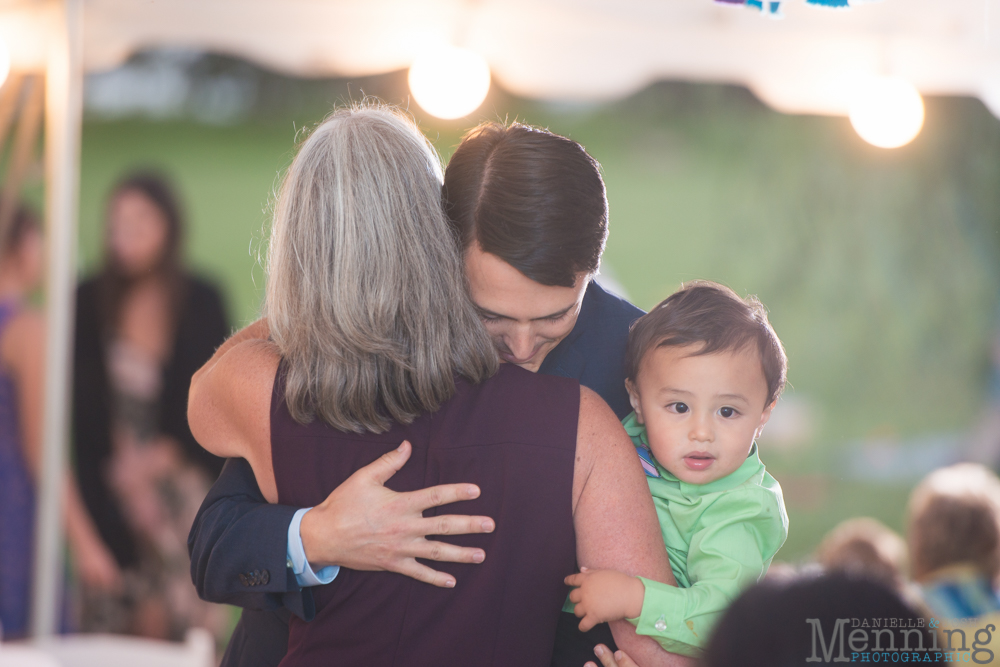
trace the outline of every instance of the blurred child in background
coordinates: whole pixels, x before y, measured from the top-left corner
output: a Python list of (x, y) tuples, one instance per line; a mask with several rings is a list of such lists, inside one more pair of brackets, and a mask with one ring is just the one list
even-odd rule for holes
[(988, 469), (978, 464), (963, 463), (936, 470), (926, 477), (912, 492), (908, 509), (908, 537), (912, 575), (919, 588), (922, 599), (931, 614), (940, 619), (973, 619), (1000, 613), (1000, 598), (996, 587), (1000, 566), (1000, 479)]
[(816, 561), (826, 572), (838, 572), (851, 576), (871, 578), (900, 591), (905, 588), (908, 569), (906, 544), (902, 537), (877, 520), (866, 517), (847, 519), (839, 524), (825, 536), (816, 553)]

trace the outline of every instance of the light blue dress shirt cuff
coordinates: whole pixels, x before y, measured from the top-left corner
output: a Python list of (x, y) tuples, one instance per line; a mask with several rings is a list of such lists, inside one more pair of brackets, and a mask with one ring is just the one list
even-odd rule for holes
[(288, 528), (287, 551), (287, 564), (292, 570), (300, 587), (308, 587), (327, 584), (333, 581), (339, 573), (340, 566), (327, 566), (319, 570), (319, 572), (314, 572), (306, 557), (300, 531), (300, 525), (303, 517), (311, 508), (301, 508), (295, 512)]

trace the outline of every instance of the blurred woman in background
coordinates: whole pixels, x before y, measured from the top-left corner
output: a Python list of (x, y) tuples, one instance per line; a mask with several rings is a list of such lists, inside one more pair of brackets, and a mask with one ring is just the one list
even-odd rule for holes
[[(38, 286), (42, 275), (44, 243), (37, 219), (29, 210), (21, 206), (15, 212), (8, 231), (0, 242), (0, 565), (0, 618), (4, 639), (20, 638), (27, 634), (32, 581), (36, 488), (40, 465), (43, 415), (45, 326), (43, 317), (27, 304), (27, 299)], [(72, 478), (67, 474), (63, 498), (63, 507), (69, 543), (78, 575), (87, 586), (100, 590), (115, 590), (120, 584), (120, 572), (114, 559), (101, 540), (83, 506)]]
[(228, 332), (220, 293), (212, 286), (184, 271), (181, 262), (182, 221), (179, 203), (165, 179), (149, 172), (126, 176), (113, 190), (108, 202), (104, 262), (98, 274), (82, 282), (77, 293), (74, 388), (74, 428), (76, 471), (84, 500), (102, 536), (126, 574), (124, 596), (84, 595), (84, 629), (133, 633), (153, 637), (180, 639), (193, 624), (220, 633), (227, 622), (221, 611), (199, 600), (190, 579), (186, 537), (200, 502), (221, 468), (222, 461), (201, 449), (192, 436), (185, 418), (190, 377), (211, 356)]

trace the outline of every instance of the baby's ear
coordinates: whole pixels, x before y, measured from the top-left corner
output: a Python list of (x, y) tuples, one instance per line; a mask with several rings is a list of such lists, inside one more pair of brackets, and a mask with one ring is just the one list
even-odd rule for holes
[(641, 404), (639, 394), (635, 383), (630, 379), (626, 379), (625, 382), (626, 389), (629, 395), (630, 403), (637, 416), (639, 423), (644, 423), (641, 408)]
[(767, 405), (762, 413), (761, 418), (755, 433), (755, 439), (760, 437), (766, 424), (770, 417), (773, 410), (776, 406), (778, 399), (776, 399)]

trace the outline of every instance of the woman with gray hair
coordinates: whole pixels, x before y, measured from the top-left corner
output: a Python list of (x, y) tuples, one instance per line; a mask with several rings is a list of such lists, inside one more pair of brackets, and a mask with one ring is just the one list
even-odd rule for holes
[[(618, 420), (600, 397), (574, 380), (536, 374), (497, 361), (496, 352), (467, 295), (459, 252), (440, 205), (441, 169), (435, 152), (411, 121), (385, 108), (369, 107), (337, 111), (306, 139), (288, 172), (277, 203), (269, 255), (265, 318), (232, 337), (192, 380), (188, 419), (199, 442), (215, 455), (247, 458), (267, 500), (303, 507), (323, 502), (330, 492), (378, 458), (413, 449), (411, 458), (385, 485), (401, 492), (462, 480), (469, 512), (494, 517), (485, 534), (454, 536), (452, 545), (479, 548), (477, 561), (453, 566), (460, 586), (442, 589), (398, 574), (342, 569), (335, 584), (316, 589), (316, 618), (308, 623), (293, 617), (285, 665), (328, 664), (333, 657), (346, 664), (549, 664), (557, 621), (566, 592), (562, 579), (578, 563), (589, 568), (610, 567), (660, 580), (669, 578), (669, 567), (642, 472)], [(435, 508), (425, 519), (437, 534), (448, 534), (449, 525)], [(647, 640), (631, 634), (625, 650), (648, 656)]]

